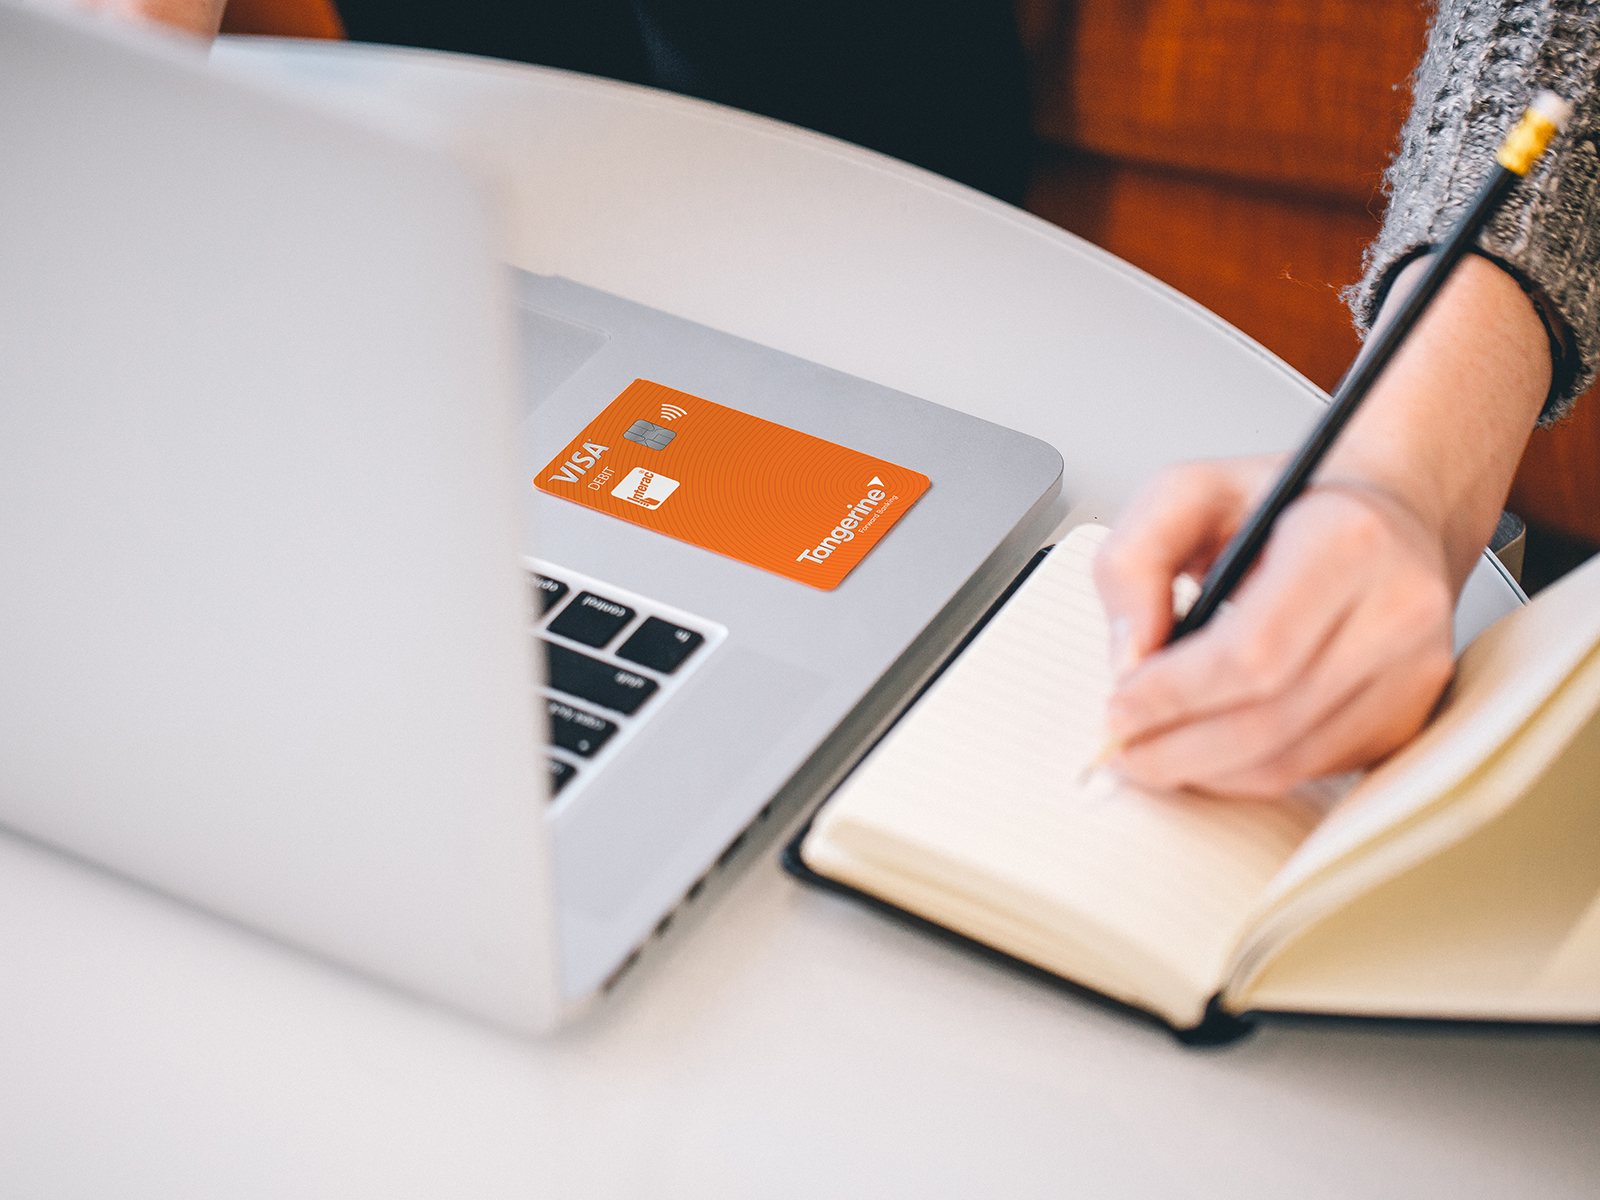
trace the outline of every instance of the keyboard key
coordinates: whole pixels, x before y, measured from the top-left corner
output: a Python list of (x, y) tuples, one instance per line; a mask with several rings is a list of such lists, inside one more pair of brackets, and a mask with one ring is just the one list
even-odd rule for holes
[(547, 758), (546, 762), (549, 773), (549, 798), (553, 799), (576, 774), (576, 768), (569, 764), (553, 758)]
[(548, 626), (549, 631), (589, 646), (600, 648), (612, 640), (635, 616), (634, 609), (583, 591)]
[(540, 611), (541, 615), (546, 614), (559, 603), (569, 590), (566, 584), (539, 574), (531, 574), (531, 581), (534, 592), (541, 606)]
[(673, 673), (704, 640), (701, 634), (674, 625), (655, 617), (650, 617), (643, 622), (639, 628), (615, 653), (619, 656), (665, 674)]
[(654, 681), (562, 646), (545, 641), (548, 683), (552, 688), (627, 715), (634, 714), (659, 687)]
[(550, 743), (586, 758), (594, 755), (617, 730), (617, 725), (600, 717), (553, 699), (547, 699), (550, 722)]

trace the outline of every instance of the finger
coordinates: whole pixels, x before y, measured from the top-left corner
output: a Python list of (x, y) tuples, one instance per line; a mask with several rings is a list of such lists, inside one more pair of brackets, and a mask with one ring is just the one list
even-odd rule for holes
[[(1455, 668), (1452, 646), (1453, 594), (1440, 574), (1421, 569), (1381, 602), (1362, 605), (1341, 631), (1340, 642), (1328, 656), (1330, 665), (1357, 655), (1373, 665), (1368, 680), (1337, 705), (1328, 705), (1298, 737), (1287, 739), (1244, 778), (1232, 782), (1253, 791), (1278, 790), (1315, 776), (1366, 765), (1392, 752), (1422, 728)], [(1313, 677), (1307, 690), (1314, 692), (1321, 686), (1331, 694), (1333, 686)], [(1327, 672), (1328, 679), (1336, 678), (1336, 666)]]
[[(1386, 752), (1417, 727), (1453, 669), (1450, 647), (1451, 594), (1438, 574), (1418, 565), (1409, 573), (1385, 566), (1379, 572), (1396, 586), (1388, 593), (1362, 589), (1364, 600), (1342, 622), (1310, 662), (1281, 688), (1257, 699), (1170, 726), (1127, 750), (1123, 768), (1142, 782), (1166, 786), (1196, 784), (1215, 789), (1240, 786), (1240, 777), (1262, 772), (1254, 787), (1271, 788), (1283, 782), (1272, 766), (1302, 772), (1301, 777), (1338, 768), (1328, 747), (1329, 730), (1348, 728), (1331, 722), (1355, 697), (1381, 683), (1365, 711), (1375, 719), (1392, 721), (1388, 744), (1376, 747), (1369, 731), (1350, 743), (1345, 755), (1354, 765)], [(1304, 761), (1309, 746), (1314, 763)]]
[[(1237, 591), (1234, 608), (1185, 641), (1155, 657), (1121, 683), (1108, 705), (1108, 732), (1125, 741), (1135, 741), (1166, 728), (1241, 705), (1263, 702), (1291, 687), (1306, 687), (1303, 677), (1315, 657), (1324, 653), (1349, 614), (1361, 613), (1359, 635), (1334, 662), (1381, 664), (1385, 655), (1404, 654), (1427, 638), (1446, 637), (1452, 601), (1437, 552), (1415, 537), (1404, 515), (1373, 497), (1343, 488), (1320, 488), (1290, 506), (1274, 531), (1255, 571)], [(1341, 693), (1358, 681), (1349, 675), (1336, 683)]]
[(1233, 775), (1221, 774), (1203, 781), (1204, 789), (1239, 795), (1283, 795), (1303, 781), (1367, 765), (1389, 755), (1423, 727), (1451, 673), (1450, 657), (1421, 653), (1407, 661), (1405, 671), (1383, 673), (1314, 725), (1305, 736), (1286, 745), (1277, 756)]
[(1373, 672), (1361, 672), (1359, 661), (1355, 673), (1348, 671), (1348, 664), (1319, 662), (1291, 688), (1230, 706), (1221, 706), (1173, 724), (1127, 744), (1116, 762), (1117, 769), (1142, 784), (1160, 787), (1198, 786), (1217, 791), (1221, 779), (1244, 775), (1278, 758), (1291, 746), (1311, 733), (1318, 722), (1370, 683)]
[(1237, 462), (1191, 464), (1162, 471), (1140, 494), (1096, 557), (1095, 580), (1113, 630), (1113, 666), (1120, 673), (1164, 642), (1171, 625), (1172, 579), (1185, 570), (1203, 571), (1245, 514), (1264, 469), (1256, 459)]
[(1155, 787), (1198, 787), (1211, 791), (1250, 794), (1280, 794), (1305, 779), (1368, 762), (1394, 748), (1420, 726), (1452, 670), (1448, 646), (1421, 645), (1385, 658), (1372, 669), (1351, 671), (1348, 665), (1370, 662), (1361, 652), (1362, 637), (1348, 632), (1334, 652), (1319, 662), (1300, 686), (1268, 701), (1238, 707), (1176, 728), (1126, 749), (1115, 767), (1136, 782)]
[(1296, 685), (1317, 655), (1330, 644), (1359, 602), (1364, 576), (1359, 572), (1321, 570), (1322, 540), (1297, 528), (1287, 518), (1269, 542), (1256, 572), (1241, 585), (1231, 608), (1218, 615), (1206, 627), (1147, 660), (1120, 683), (1107, 704), (1108, 734), (1130, 744), (1169, 728), (1242, 706), (1267, 701)]

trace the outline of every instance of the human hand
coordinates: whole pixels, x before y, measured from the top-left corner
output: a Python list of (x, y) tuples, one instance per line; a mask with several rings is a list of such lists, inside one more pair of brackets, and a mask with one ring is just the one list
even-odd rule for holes
[[(1138, 783), (1275, 794), (1316, 775), (1369, 764), (1400, 745), (1421, 726), (1449, 675), (1453, 602), (1493, 529), (1519, 458), (1549, 388), (1551, 367), (1544, 326), (1512, 277), (1479, 257), (1463, 259), (1332, 450), (1310, 489), (1281, 515), (1257, 563), (1224, 611), (1174, 647), (1161, 649), (1171, 622), (1171, 583), (1180, 571), (1200, 576), (1278, 473), (1276, 457), (1228, 460), (1172, 468), (1150, 484), (1122, 519), (1097, 560), (1097, 581), (1113, 627), (1120, 675), (1108, 709), (1108, 735), (1126, 746), (1111, 764)], [(1426, 265), (1420, 261), (1399, 275), (1388, 313)]]
[(1279, 519), (1254, 571), (1235, 592), (1231, 603), (1200, 630), (1158, 654), (1172, 625), (1172, 579), (1182, 571), (1200, 577), (1276, 476), (1282, 460), (1272, 456), (1192, 464), (1168, 469), (1142, 493), (1096, 558), (1096, 579), (1113, 628), (1113, 661), (1121, 675), (1108, 705), (1107, 736), (1124, 747), (1111, 765), (1136, 783), (1241, 794), (1279, 794), (1306, 779), (1367, 764), (1392, 751), (1420, 729), (1452, 671), (1451, 626), (1454, 594), (1441, 535), (1399, 498), (1363, 480), (1327, 480), (1302, 495)]

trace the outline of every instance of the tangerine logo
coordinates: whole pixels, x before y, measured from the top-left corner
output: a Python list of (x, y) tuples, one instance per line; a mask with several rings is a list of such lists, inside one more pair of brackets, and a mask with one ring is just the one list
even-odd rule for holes
[(611, 493), (614, 497), (650, 509), (658, 508), (679, 486), (679, 482), (641, 467), (635, 467)]
[(881, 490), (882, 480), (876, 476), (870, 481), (871, 485), (864, 498), (851, 507), (840, 521), (828, 535), (822, 538), (817, 546), (804, 550), (797, 556), (796, 562), (822, 562), (844, 543), (855, 539), (857, 530), (864, 530), (873, 523), (887, 495)]

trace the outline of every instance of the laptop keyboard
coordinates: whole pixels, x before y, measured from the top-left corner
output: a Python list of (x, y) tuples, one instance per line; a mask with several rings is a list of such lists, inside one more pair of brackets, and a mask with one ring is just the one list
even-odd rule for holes
[(534, 627), (545, 662), (546, 680), (540, 692), (547, 721), (549, 797), (568, 804), (695, 671), (727, 633), (722, 626), (568, 569), (529, 559), (529, 577), (534, 603)]

